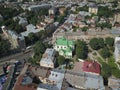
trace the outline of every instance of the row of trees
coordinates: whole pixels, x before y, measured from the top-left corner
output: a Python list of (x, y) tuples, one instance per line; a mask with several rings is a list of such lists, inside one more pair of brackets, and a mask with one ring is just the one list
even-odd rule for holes
[(114, 39), (110, 37), (106, 37), (108, 38), (105, 38), (105, 40), (102, 38), (95, 38), (91, 39), (89, 45), (90, 43), (91, 48), (95, 50), (98, 50), (102, 48), (106, 45), (110, 47), (112, 47), (114, 44)]
[(102, 7), (104, 6), (99, 6), (98, 15), (100, 17), (104, 16), (104, 17), (108, 18), (109, 17), (113, 17), (114, 13), (110, 8), (107, 7), (109, 6)]
[(111, 24), (107, 22), (105, 23), (97, 23), (97, 27), (100, 27), (102, 29), (107, 28), (111, 29), (112, 28), (112, 24)]

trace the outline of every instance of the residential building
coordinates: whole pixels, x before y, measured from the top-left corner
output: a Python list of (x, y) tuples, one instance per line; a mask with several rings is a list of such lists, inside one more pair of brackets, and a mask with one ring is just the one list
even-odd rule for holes
[(108, 78), (108, 87), (109, 87), (113, 90), (120, 90), (120, 79), (112, 78)]
[(116, 37), (115, 40), (115, 49), (114, 53), (115, 59), (116, 62), (120, 62), (120, 37)]
[(19, 35), (14, 31), (10, 30), (7, 30), (5, 26), (3, 26), (1, 27), (3, 32), (5, 36), (9, 39), (13, 49), (22, 49), (26, 48), (25, 39), (23, 36)]
[(51, 48), (47, 48), (44, 54), (43, 55), (41, 60), (40, 61), (40, 66), (51, 68), (54, 68), (56, 59), (55, 57), (56, 51), (55, 50)]
[(55, 50), (59, 52), (60, 55), (62, 55), (67, 58), (72, 58), (72, 53), (74, 49), (74, 42), (70, 40), (68, 40), (64, 37), (60, 38), (59, 38), (55, 41), (54, 48)]
[(76, 62), (74, 66), (73, 71), (80, 72), (82, 71), (83, 72), (89, 73), (97, 75), (100, 75), (100, 70), (101, 72), (100, 66), (101, 65), (94, 61), (93, 62), (87, 61), (83, 61), (85, 60), (77, 62)]
[(93, 6), (89, 6), (89, 13), (96, 14), (98, 13), (98, 7), (95, 5), (91, 5)]

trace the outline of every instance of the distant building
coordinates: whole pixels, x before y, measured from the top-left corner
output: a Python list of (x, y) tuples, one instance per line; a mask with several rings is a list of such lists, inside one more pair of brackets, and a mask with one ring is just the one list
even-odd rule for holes
[(108, 87), (109, 87), (113, 90), (120, 90), (120, 79), (110, 78), (108, 78)]
[(54, 68), (54, 65), (56, 60), (55, 56), (56, 52), (55, 50), (51, 48), (47, 48), (44, 54), (43, 55), (41, 60), (40, 61), (40, 66), (51, 68)]
[(115, 40), (115, 49), (114, 53), (115, 59), (116, 62), (120, 62), (120, 37), (116, 37)]
[(26, 46), (25, 42), (25, 38), (23, 36), (19, 35), (15, 32), (11, 30), (7, 30), (5, 26), (2, 26), (2, 30), (5, 36), (9, 39), (11, 44), (12, 44), (12, 48), (17, 49), (24, 49)]
[(91, 5), (93, 6), (89, 6), (89, 13), (96, 14), (98, 13), (98, 7), (95, 5)]
[(59, 52), (60, 55), (62, 55), (67, 58), (72, 58), (72, 53), (74, 49), (74, 42), (70, 40), (68, 40), (64, 37), (60, 38), (58, 38), (55, 42), (54, 49)]

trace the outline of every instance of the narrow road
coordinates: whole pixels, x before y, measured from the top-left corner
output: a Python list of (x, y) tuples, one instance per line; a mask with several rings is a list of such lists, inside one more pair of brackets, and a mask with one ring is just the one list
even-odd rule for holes
[(27, 59), (33, 55), (33, 51), (29, 51), (31, 52), (25, 53), (21, 52), (7, 57), (1, 58), (0, 59), (0, 63), (3, 62), (4, 62), (15, 59), (16, 60), (18, 60)]

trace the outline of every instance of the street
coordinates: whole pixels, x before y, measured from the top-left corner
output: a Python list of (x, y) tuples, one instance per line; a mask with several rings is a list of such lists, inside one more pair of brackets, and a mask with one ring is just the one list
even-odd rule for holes
[(22, 60), (27, 59), (33, 55), (33, 51), (32, 50), (29, 52), (25, 53), (21, 52), (13, 55), (2, 58), (0, 58), (0, 63), (12, 60)]

